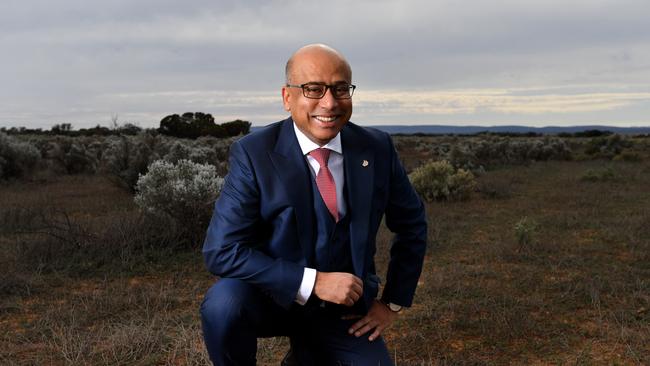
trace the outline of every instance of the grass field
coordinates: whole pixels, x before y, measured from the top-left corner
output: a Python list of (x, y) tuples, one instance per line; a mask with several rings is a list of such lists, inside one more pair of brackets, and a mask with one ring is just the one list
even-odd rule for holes
[[(430, 242), (414, 306), (404, 312), (384, 336), (397, 365), (635, 365), (650, 364), (650, 165), (645, 162), (601, 161), (540, 162), (491, 170), (478, 177), (479, 189), (469, 201), (427, 204)], [(6, 183), (0, 187), (0, 265), (4, 267), (0, 287), (0, 365), (154, 364), (201, 365), (208, 363), (201, 336), (198, 308), (203, 294), (214, 280), (204, 268), (199, 248), (179, 248), (157, 244), (149, 224), (140, 216), (129, 193), (118, 188), (101, 175), (71, 175), (38, 181)], [(285, 339), (261, 340), (258, 355), (261, 364), (278, 364), (288, 347)], [(378, 236), (378, 271), (384, 275), (390, 235), (383, 229)]]

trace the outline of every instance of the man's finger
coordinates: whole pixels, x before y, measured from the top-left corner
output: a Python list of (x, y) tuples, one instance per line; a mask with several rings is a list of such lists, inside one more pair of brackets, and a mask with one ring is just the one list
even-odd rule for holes
[(366, 333), (370, 330), (376, 327), (378, 324), (375, 320), (366, 316), (354, 324), (350, 329), (350, 333), (354, 333), (354, 335), (358, 337)]
[(349, 330), (349, 334), (355, 333), (354, 332), (358, 329), (359, 329), (363, 326), (369, 322), (369, 318), (366, 316), (356, 322), (351, 326)]
[(376, 327), (376, 325), (374, 322), (370, 322), (366, 324), (361, 328), (354, 332), (354, 334), (357, 338), (358, 337), (362, 335), (365, 334), (372, 329)]
[(358, 277), (354, 276), (354, 281), (358, 286), (362, 288), (363, 286), (363, 281)]
[(369, 337), (369, 341), (373, 341), (379, 337), (384, 328), (385, 327), (379, 326), (377, 326), (374, 331)]
[(361, 296), (361, 294), (356, 292), (352, 292), (349, 294), (349, 298), (351, 298), (355, 303)]
[(351, 287), (351, 289), (360, 295), (363, 293), (363, 284), (353, 283)]
[(350, 292), (355, 294), (356, 295), (356, 299), (355, 300), (359, 298), (363, 293), (363, 284), (361, 283), (362, 284), (358, 283), (355, 279), (350, 285), (349, 290)]

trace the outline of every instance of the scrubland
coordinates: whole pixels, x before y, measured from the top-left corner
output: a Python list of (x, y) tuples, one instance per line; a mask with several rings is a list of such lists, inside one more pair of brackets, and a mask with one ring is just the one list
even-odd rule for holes
[[(424, 268), (413, 307), (404, 311), (384, 336), (397, 365), (573, 365), (650, 364), (650, 138), (613, 135), (591, 138), (478, 136), (397, 136), (394, 142), (409, 173), (433, 161), (450, 163), (424, 181), (436, 183), (426, 204), (429, 224), (429, 241)], [(207, 365), (198, 311), (203, 294), (215, 279), (204, 269), (200, 251), (200, 235), (188, 233), (180, 217), (154, 215), (135, 203), (134, 192), (138, 192), (137, 179), (158, 158), (174, 163), (184, 159), (212, 166), (220, 177), (227, 171), (227, 149), (232, 140), (204, 139), (193, 141), (144, 134), (127, 137), (96, 138), (0, 137), (0, 330), (0, 364), (5, 365), (158, 365)], [(279, 364), (288, 346), (286, 338), (261, 339), (258, 352), (259, 364)], [(383, 227), (378, 235), (378, 272), (384, 276), (390, 244), (390, 233)], [(460, 187), (450, 177), (464, 171)], [(193, 207), (193, 211), (210, 210), (210, 203)]]

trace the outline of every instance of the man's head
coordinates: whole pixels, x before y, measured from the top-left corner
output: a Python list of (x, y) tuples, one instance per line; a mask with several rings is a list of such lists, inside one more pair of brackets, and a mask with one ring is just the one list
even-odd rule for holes
[(313, 44), (301, 48), (292, 55), (286, 66), (286, 85), (282, 89), (282, 94), (285, 110), (289, 111), (298, 128), (309, 138), (316, 143), (322, 146), (335, 137), (349, 119), (352, 113), (352, 100), (348, 98), (335, 98), (331, 88), (327, 88), (323, 97), (319, 99), (308, 98), (303, 93), (303, 89), (297, 86), (310, 83), (332, 86), (338, 86), (342, 90), (352, 82), (351, 68), (343, 56), (337, 51), (327, 46), (320, 44)]

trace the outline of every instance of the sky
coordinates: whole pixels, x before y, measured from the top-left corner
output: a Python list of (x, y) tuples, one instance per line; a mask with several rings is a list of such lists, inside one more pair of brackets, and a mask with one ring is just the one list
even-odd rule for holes
[(355, 90), (352, 121), (364, 125), (401, 124), (566, 126), (573, 125), (650, 126), (650, 0), (428, 0), (230, 1), (212, 0), (182, 1), (170, 0), (1, 0), (0, 15), (0, 125), (49, 129), (53, 124), (70, 123), (76, 128), (132, 122), (142, 127), (158, 127), (161, 118), (174, 113), (201, 112), (212, 114), (218, 124), (240, 118), (259, 126), (286, 118), (280, 95), (286, 60), (297, 48), (310, 43), (325, 43), (341, 51), (352, 65)]

